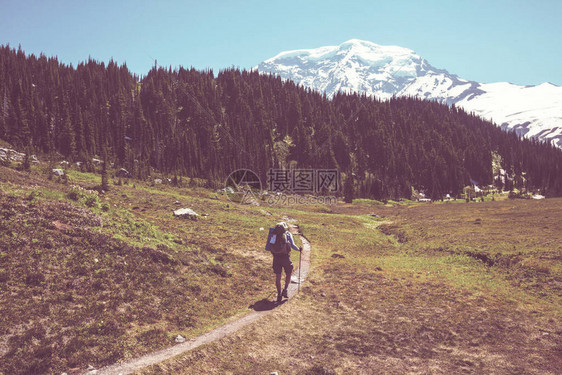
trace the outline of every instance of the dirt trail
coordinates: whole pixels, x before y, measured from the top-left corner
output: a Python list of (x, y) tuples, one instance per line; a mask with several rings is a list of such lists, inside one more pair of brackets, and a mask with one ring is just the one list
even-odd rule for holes
[[(261, 308), (254, 306), (254, 310), (237, 320), (225, 324), (198, 337), (190, 339), (183, 343), (178, 344), (171, 347), (154, 352), (135, 359), (105, 367), (96, 371), (89, 372), (92, 374), (101, 375), (107, 375), (130, 374), (142, 368), (161, 362), (205, 344), (213, 342), (229, 335), (259, 319), (274, 310), (271, 307)], [(309, 271), (310, 261), (310, 252), (311, 248), (310, 243), (304, 236), (300, 234), (296, 224), (291, 227), (291, 232), (300, 236), (303, 247), (303, 251), (301, 255), (300, 283), (304, 282)], [(296, 294), (299, 286), (298, 279), (299, 274), (298, 265), (294, 269), (292, 281), (288, 289), (289, 300)]]

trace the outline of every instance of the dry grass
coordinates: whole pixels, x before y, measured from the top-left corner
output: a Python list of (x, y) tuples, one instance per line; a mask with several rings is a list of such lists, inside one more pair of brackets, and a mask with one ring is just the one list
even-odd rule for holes
[[(269, 256), (262, 250), (267, 227), (284, 217), (295, 218), (312, 245), (312, 270), (298, 297), (234, 335), (143, 371), (147, 374), (259, 374), (277, 371), (281, 374), (494, 373), (556, 374), (562, 372), (562, 257), (561, 248), (562, 198), (543, 201), (510, 201), (463, 204), (383, 205), (366, 201), (351, 205), (265, 208), (233, 205), (200, 188), (151, 187), (138, 182), (118, 187), (99, 197), (87, 191), (99, 183), (98, 176), (73, 172), (69, 184), (46, 180), (35, 172), (28, 175), (2, 167), (0, 185), (0, 356), (0, 373), (45, 373), (84, 369), (89, 362), (96, 367), (170, 345), (177, 334), (190, 338), (244, 312), (250, 305), (268, 296), (273, 289)], [(191, 222), (171, 217), (172, 209), (188, 206), (209, 218)], [(73, 196), (71, 183), (85, 188)]]
[[(367, 207), (339, 206), (333, 209), (341, 214), (295, 213), (313, 246), (313, 271), (300, 296), (264, 319), (240, 331), (237, 335), (145, 370), (142, 374), (237, 374), (278, 372), (282, 374), (369, 374), (438, 373), (556, 374), (562, 371), (562, 330), (558, 324), (561, 315), (559, 259), (560, 229), (562, 200), (550, 200), (546, 203), (533, 201), (512, 201), (459, 205), (383, 206)], [(383, 217), (375, 218), (364, 215), (374, 211)], [(487, 258), (478, 258), (477, 254), (486, 254)], [(516, 262), (513, 253), (522, 259)]]
[[(175, 336), (193, 337), (246, 310), (248, 306), (267, 296), (272, 288), (270, 265), (263, 256), (261, 227), (272, 221), (256, 210), (228, 208), (225, 203), (189, 194), (189, 190), (156, 189), (146, 186), (115, 186), (102, 197), (89, 190), (96, 182), (90, 175), (75, 173), (69, 184), (46, 180), (36, 174), (27, 175), (2, 167), (0, 188), (0, 374), (38, 374), (83, 369), (90, 363), (97, 367), (174, 344)], [(185, 205), (210, 216), (194, 222), (174, 218), (171, 211)], [(82, 189), (70, 186), (81, 185)]]

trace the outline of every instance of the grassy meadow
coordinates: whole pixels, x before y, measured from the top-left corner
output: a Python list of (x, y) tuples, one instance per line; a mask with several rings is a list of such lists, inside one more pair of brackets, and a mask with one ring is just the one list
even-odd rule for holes
[[(501, 200), (473, 203), (432, 203), (356, 201), (352, 204), (296, 206), (237, 205), (210, 190), (195, 186), (175, 187), (129, 180), (124, 184), (112, 184), (110, 191), (100, 195), (94, 189), (101, 181), (99, 175), (69, 171), (67, 181), (50, 179), (36, 166), (30, 174), (0, 166), (0, 374), (83, 373), (88, 365), (99, 367), (173, 345), (178, 334), (189, 339), (243, 315), (255, 301), (275, 297), (270, 255), (263, 248), (268, 227), (285, 218), (295, 219), (312, 246), (310, 273), (298, 296), (255, 323), (226, 338), (141, 371), (145, 374), (300, 374), (367, 374), (440, 373), (553, 374), (562, 373), (562, 200)], [(190, 207), (202, 216), (196, 221), (174, 218), (173, 209)]]

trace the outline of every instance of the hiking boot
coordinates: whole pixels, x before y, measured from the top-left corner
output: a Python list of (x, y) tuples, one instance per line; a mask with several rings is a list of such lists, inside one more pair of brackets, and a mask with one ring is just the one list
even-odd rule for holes
[(282, 295), (280, 292), (277, 297), (277, 302), (281, 302), (282, 300)]
[(282, 297), (289, 298), (288, 296), (288, 292), (287, 289), (283, 289), (282, 292)]

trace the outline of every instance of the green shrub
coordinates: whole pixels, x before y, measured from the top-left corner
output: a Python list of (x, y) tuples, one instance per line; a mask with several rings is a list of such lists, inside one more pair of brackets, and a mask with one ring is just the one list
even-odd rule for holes
[(85, 201), (85, 205), (90, 208), (98, 208), (99, 206), (99, 200), (97, 196), (88, 196)]
[(82, 193), (74, 189), (72, 189), (67, 195), (68, 198), (72, 200), (77, 201), (81, 199), (82, 197)]
[(30, 201), (35, 201), (35, 199), (41, 195), (41, 193), (40, 191), (32, 190), (27, 197), (27, 200)]

